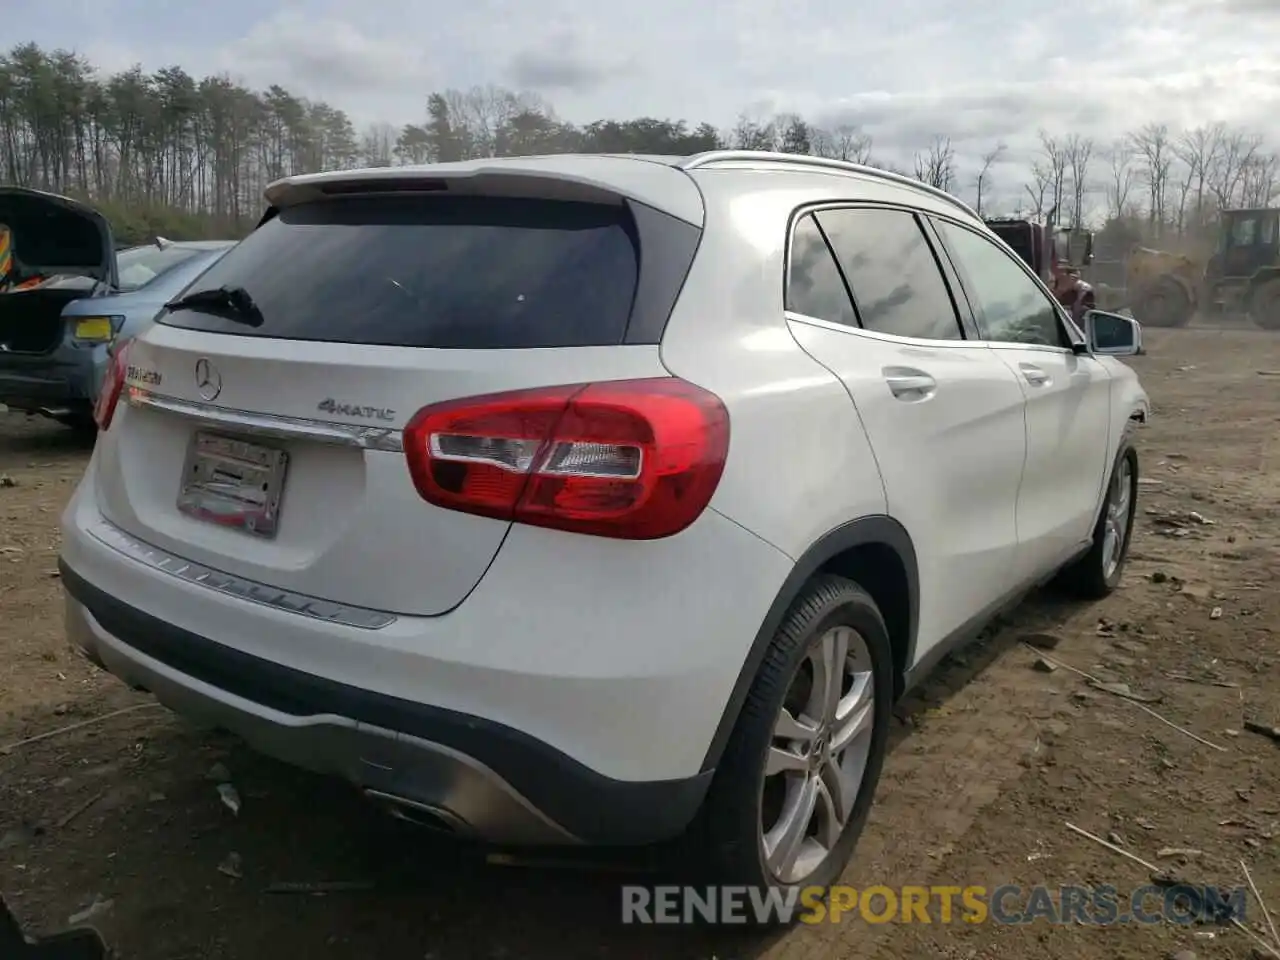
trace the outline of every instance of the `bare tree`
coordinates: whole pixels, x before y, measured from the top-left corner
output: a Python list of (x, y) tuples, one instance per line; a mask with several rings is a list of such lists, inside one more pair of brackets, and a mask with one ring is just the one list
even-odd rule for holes
[(1051, 191), (1054, 181), (1054, 173), (1042, 161), (1038, 160), (1031, 164), (1031, 181), (1023, 186), (1030, 199), (1032, 206), (1031, 214), (1035, 217), (1043, 216), (1046, 211), (1045, 202), (1051, 198)]
[(1071, 188), (1071, 226), (1078, 228), (1083, 224), (1085, 203), (1090, 189), (1089, 172), (1094, 152), (1094, 141), (1087, 137), (1082, 137), (1078, 134), (1070, 134), (1063, 147)]
[(1140, 166), (1141, 175), (1148, 188), (1148, 220), (1157, 235), (1167, 223), (1166, 208), (1168, 196), (1168, 181), (1174, 157), (1168, 126), (1164, 124), (1149, 123), (1129, 138)]
[(781, 113), (774, 119), (774, 127), (778, 142), (775, 148), (781, 152), (802, 155), (814, 155), (812, 128), (800, 115), (793, 113)]
[(1116, 219), (1126, 216), (1130, 209), (1130, 201), (1132, 190), (1136, 180), (1136, 171), (1134, 167), (1134, 151), (1127, 137), (1115, 141), (1106, 152), (1109, 167), (1106, 191), (1108, 214), (1111, 219)]
[(1257, 155), (1245, 166), (1242, 177), (1241, 202), (1242, 207), (1262, 208), (1270, 206), (1277, 194), (1277, 175), (1278, 158), (1274, 155)]
[(976, 193), (976, 212), (981, 216), (983, 212), (984, 197), (990, 184), (992, 168), (1005, 152), (1007, 148), (1005, 143), (999, 142), (990, 150), (981, 156), (981, 163), (979, 171), (975, 179)]
[(730, 135), (730, 140), (735, 149), (750, 150), (773, 150), (776, 145), (777, 137), (775, 124), (771, 121), (765, 122), (745, 114), (740, 115)]
[(1223, 137), (1218, 163), (1209, 176), (1209, 186), (1220, 209), (1227, 209), (1241, 203), (1245, 173), (1261, 152), (1262, 140), (1256, 135), (1243, 132), (1233, 132)]
[(543, 99), (532, 93), (512, 91), (492, 84), (474, 86), (465, 91), (449, 90), (444, 94), (450, 115), (465, 132), (471, 157), (494, 156), (498, 154), (500, 132), (516, 117), (523, 113), (539, 113), (550, 117), (551, 111)]
[(834, 129), (833, 133), (838, 159), (859, 163), (866, 163), (869, 158), (872, 145), (872, 137), (853, 124), (841, 124)]
[[(1198, 126), (1179, 135), (1173, 147), (1176, 157), (1186, 166), (1188, 191), (1194, 199), (1194, 227), (1203, 227), (1207, 218), (1207, 208), (1206, 204), (1208, 187), (1216, 173), (1226, 136), (1226, 129), (1222, 123)], [(1185, 223), (1185, 215), (1181, 219)]]
[(950, 192), (955, 182), (955, 155), (950, 138), (937, 135), (926, 153), (917, 151), (913, 158), (915, 177), (929, 185)]
[(1055, 137), (1042, 130), (1038, 133), (1041, 146), (1042, 167), (1048, 174), (1048, 193), (1052, 202), (1050, 208), (1060, 214), (1066, 198), (1066, 184), (1068, 161), (1065, 145)]
[(1193, 186), (1193, 182), (1189, 168), (1184, 165), (1179, 168), (1177, 175), (1172, 182), (1172, 191), (1175, 205), (1172, 219), (1173, 225), (1178, 235), (1183, 237), (1187, 232), (1187, 209)]
[(812, 149), (815, 155), (854, 163), (867, 164), (869, 157), (873, 139), (854, 124), (841, 124), (831, 129), (811, 128)]
[(394, 149), (399, 133), (388, 123), (380, 122), (368, 125), (362, 137), (361, 148), (365, 163), (372, 167), (391, 167), (393, 159)]

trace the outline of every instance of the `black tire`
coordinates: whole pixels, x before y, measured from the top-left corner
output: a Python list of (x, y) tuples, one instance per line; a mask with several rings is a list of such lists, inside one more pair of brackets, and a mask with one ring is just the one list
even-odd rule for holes
[(77, 412), (56, 418), (58, 422), (88, 439), (95, 438), (98, 428), (91, 412)]
[(1266, 330), (1280, 330), (1280, 279), (1274, 279), (1265, 283), (1258, 288), (1250, 299), (1250, 317), (1257, 326)]
[[(1138, 458), (1130, 438), (1126, 433), (1109, 477), (1106, 495), (1094, 528), (1092, 542), (1088, 552), (1061, 571), (1057, 579), (1058, 584), (1072, 595), (1081, 599), (1101, 599), (1111, 594), (1119, 584), (1126, 564), (1134, 527), (1137, 505), (1139, 469)], [(1122, 481), (1124, 465), (1128, 466), (1128, 498), (1126, 524), (1119, 548), (1119, 560), (1109, 572), (1105, 560), (1109, 510), (1113, 502), (1113, 495)]]
[[(792, 605), (772, 641), (740, 713), (716, 773), (703, 812), (709, 878), (718, 883), (763, 888), (827, 888), (841, 877), (864, 826), (884, 759), (891, 716), (893, 693), (893, 660), (889, 637), (881, 614), (871, 596), (854, 582), (824, 574), (811, 581)], [(871, 669), (869, 686), (874, 698), (865, 765), (848, 817), (824, 858), (807, 875), (782, 881), (765, 863), (762, 816), (769, 802), (765, 781), (766, 759), (774, 742), (775, 726), (788, 696), (805, 678), (805, 663), (829, 630), (841, 626), (851, 627), (861, 637)], [(817, 813), (807, 828), (820, 822)], [(842, 685), (847, 662), (841, 666)]]
[(1189, 323), (1195, 311), (1195, 304), (1186, 289), (1173, 278), (1163, 277), (1156, 280), (1147, 290), (1143, 291), (1134, 308), (1134, 316), (1145, 326), (1167, 328), (1183, 327)]

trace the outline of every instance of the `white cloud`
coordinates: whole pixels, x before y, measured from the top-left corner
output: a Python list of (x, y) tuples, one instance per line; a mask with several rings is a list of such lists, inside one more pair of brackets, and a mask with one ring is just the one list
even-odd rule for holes
[[(1024, 0), (995, 0), (964, 6), (941, 0), (895, 0), (873, 6), (837, 0), (649, 0), (643, 5), (573, 0), (364, 0), (356, 5), (336, 0), (224, 0), (213, 19), (204, 0), (177, 0), (145, 10), (130, 0), (104, 0), (96, 5), (94, 42), (83, 50), (112, 68), (137, 60), (151, 67), (177, 62), (196, 72), (227, 71), (258, 87), (274, 83), (347, 109), (358, 122), (418, 120), (429, 89), (487, 83), (534, 87), (572, 121), (645, 114), (730, 125), (743, 108), (795, 110), (815, 119), (857, 121), (875, 137), (877, 154), (906, 156), (938, 135), (950, 136), (967, 165), (997, 141), (1008, 143), (1011, 172), (1030, 156), (1039, 128), (1094, 137), (1101, 143), (1150, 121), (1187, 126), (1219, 120), (1267, 132), (1280, 105), (1280, 0), (1081, 0), (1065, 6), (1028, 5)], [(43, 45), (75, 46), (83, 34), (67, 14), (85, 0), (5, 0), (19, 5), (20, 20)]]

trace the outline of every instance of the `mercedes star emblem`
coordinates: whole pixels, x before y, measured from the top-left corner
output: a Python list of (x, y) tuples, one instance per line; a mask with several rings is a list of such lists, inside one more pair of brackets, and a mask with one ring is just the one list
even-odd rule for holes
[(201, 398), (207, 401), (212, 401), (218, 397), (222, 388), (222, 381), (220, 373), (207, 358), (201, 358), (195, 364), (195, 382), (197, 390)]

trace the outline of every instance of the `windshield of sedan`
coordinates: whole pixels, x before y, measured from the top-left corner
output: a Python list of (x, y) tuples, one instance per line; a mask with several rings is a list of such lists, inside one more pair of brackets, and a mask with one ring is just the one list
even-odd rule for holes
[(161, 275), (193, 257), (199, 250), (188, 247), (162, 247), (150, 245), (131, 248), (118, 254), (117, 260), (119, 277), (119, 290), (124, 291), (138, 290)]

